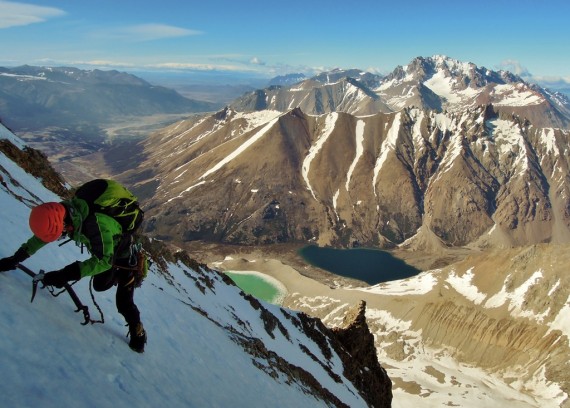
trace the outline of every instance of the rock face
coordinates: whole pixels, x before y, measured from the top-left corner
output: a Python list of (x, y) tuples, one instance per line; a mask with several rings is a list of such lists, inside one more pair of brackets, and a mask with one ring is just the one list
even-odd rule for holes
[(406, 246), (519, 245), (547, 242), (570, 242), (570, 153), (570, 131), (536, 127), (516, 116), (502, 114), (489, 104), (460, 113), (440, 113), (412, 108), (393, 113), (359, 117), (339, 112), (313, 117), (296, 108), (286, 113), (267, 111), (243, 114), (227, 109), (209, 117), (180, 122), (157, 133), (143, 143), (137, 169), (121, 176), (147, 203), (147, 232), (162, 238), (178, 241), (201, 240), (255, 245), (288, 242), (306, 242), (347, 247), (355, 245), (382, 247)]
[(370, 406), (377, 407), (391, 407), (392, 396), (391, 382), (384, 368), (379, 365), (373, 336), (366, 322), (366, 303), (362, 301), (346, 314), (341, 327), (333, 328), (333, 333), (348, 353), (347, 358), (344, 364), (347, 369), (345, 374), (357, 387), (362, 392)]
[[(42, 181), (42, 184), (47, 188), (53, 191), (60, 196), (65, 197), (69, 194), (65, 186), (65, 182), (61, 176), (54, 169), (49, 162), (45, 154), (35, 149), (26, 146), (21, 149), (16, 146), (8, 139), (0, 139), (0, 151), (26, 171)], [(2, 181), (0, 175), (0, 181)]]
[[(306, 335), (319, 345), (324, 355), (332, 356), (329, 346), (333, 348), (342, 361), (344, 368), (344, 376), (351, 381), (369, 406), (378, 408), (391, 407), (392, 399), (392, 383), (385, 370), (379, 363), (374, 342), (374, 337), (371, 333), (366, 321), (366, 302), (361, 302), (357, 306), (347, 312), (341, 327), (329, 329), (319, 320), (304, 314), (288, 317), (294, 324), (303, 330)], [(294, 372), (295, 376), (303, 378), (305, 382), (310, 383), (316, 394), (336, 405), (335, 401), (326, 390), (321, 387), (298, 367), (293, 368), (285, 362), (278, 362), (283, 372)], [(254, 298), (249, 298), (255, 308), (261, 310), (264, 318), (266, 330), (272, 332), (277, 329), (282, 332), (286, 330), (280, 322)], [(259, 351), (259, 345), (255, 348)]]

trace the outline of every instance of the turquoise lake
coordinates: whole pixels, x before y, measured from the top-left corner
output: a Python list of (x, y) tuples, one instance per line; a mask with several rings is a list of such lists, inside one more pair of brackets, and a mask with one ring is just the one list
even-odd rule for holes
[(374, 285), (379, 283), (407, 278), (414, 276), (420, 273), (421, 271), (409, 265), (402, 260), (395, 257), (388, 252), (376, 249), (359, 248), (349, 249), (345, 249), (325, 248), (312, 245), (302, 248), (299, 253), (305, 261), (312, 265), (341, 276), (356, 279), (365, 282), (370, 285)]
[(280, 305), (286, 293), (285, 287), (273, 278), (258, 273), (250, 272), (225, 271), (226, 275), (230, 277), (239, 288), (244, 292), (267, 302)]

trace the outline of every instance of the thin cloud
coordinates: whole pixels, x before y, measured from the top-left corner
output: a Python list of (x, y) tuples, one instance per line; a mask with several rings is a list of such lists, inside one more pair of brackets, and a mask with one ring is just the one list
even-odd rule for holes
[(136, 66), (135, 64), (124, 62), (108, 60), (91, 60), (89, 61), (74, 61), (70, 64), (73, 65), (92, 67), (97, 67), (105, 69), (106, 68), (112, 69), (119, 68), (135, 68)]
[(164, 62), (166, 63), (148, 64), (144, 66), (147, 68), (158, 69), (181, 70), (213, 71), (244, 71), (244, 67), (240, 66), (225, 64), (192, 63), (188, 62)]
[(267, 64), (261, 60), (257, 57), (252, 57), (249, 61), (250, 64), (254, 65), (258, 65), (263, 66)]
[(240, 72), (247, 71), (241, 66), (222, 64), (194, 63), (190, 62), (163, 62), (140, 64), (142, 63), (134, 64), (135, 63), (107, 60), (90, 60), (88, 61), (81, 61), (65, 62), (64, 65), (78, 65), (90, 67), (126, 68), (125, 69), (131, 68), (164, 71), (221, 71)]
[[(331, 69), (326, 67), (295, 66), (284, 64), (269, 65), (258, 59), (241, 57), (237, 55), (223, 54), (225, 55), (205, 55), (199, 56), (206, 61), (201, 62), (197, 61), (166, 61), (146, 62), (136, 61), (103, 59), (77, 60), (57, 60), (51, 59), (35, 60), (36, 63), (49, 66), (75, 66), (87, 69), (97, 69), (141, 70), (174, 71), (180, 72), (187, 71), (218, 72), (238, 73), (267, 76), (271, 76), (284, 75), (293, 72), (301, 72), (308, 76), (312, 76)], [(16, 65), (13, 61), (10, 65)], [(206, 60), (214, 61), (208, 63)]]
[(518, 61), (509, 59), (501, 62), (498, 67), (500, 69), (506, 70), (511, 72), (530, 82), (539, 84), (544, 87), (550, 87), (554, 89), (561, 88), (565, 88), (570, 86), (570, 77), (556, 76), (539, 76), (531, 74), (529, 70)]
[(0, 1), (0, 29), (3, 29), (18, 26), (24, 26), (36, 23), (40, 23), (52, 18), (62, 16), (66, 14), (65, 11), (56, 8), (40, 6), (24, 3), (4, 1)]
[(527, 68), (522, 65), (519, 61), (510, 59), (502, 61), (499, 65), (499, 68), (513, 73), (521, 77), (532, 77), (532, 75)]
[(133, 26), (108, 30), (97, 34), (98, 37), (107, 38), (115, 40), (119, 40), (135, 42), (142, 42), (181, 37), (204, 34), (200, 31), (161, 24), (143, 24)]
[(570, 86), (570, 76), (566, 77), (560, 76), (533, 76), (534, 79), (541, 82), (552, 83), (563, 83)]

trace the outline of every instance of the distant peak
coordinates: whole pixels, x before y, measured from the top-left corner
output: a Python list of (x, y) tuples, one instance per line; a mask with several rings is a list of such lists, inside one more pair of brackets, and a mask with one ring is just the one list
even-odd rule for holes
[(437, 62), (442, 62), (451, 61), (455, 62), (458, 61), (451, 58), (446, 55), (440, 54), (436, 54), (432, 56), (431, 59)]

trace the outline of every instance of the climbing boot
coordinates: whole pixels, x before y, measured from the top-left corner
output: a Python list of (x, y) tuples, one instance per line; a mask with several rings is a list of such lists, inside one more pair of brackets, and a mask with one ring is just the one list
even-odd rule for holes
[(146, 331), (145, 331), (143, 326), (140, 322), (132, 326), (129, 326), (129, 334), (130, 338), (129, 347), (134, 351), (139, 353), (143, 353), (145, 345), (147, 341)]

